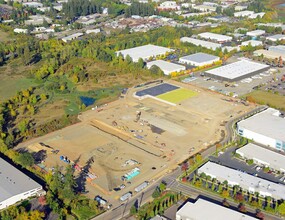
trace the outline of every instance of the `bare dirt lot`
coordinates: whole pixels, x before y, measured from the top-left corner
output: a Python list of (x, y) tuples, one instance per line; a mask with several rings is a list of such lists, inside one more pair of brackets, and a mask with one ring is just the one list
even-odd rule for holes
[[(90, 173), (94, 174), (98, 177), (87, 182), (86, 186), (90, 196), (101, 195), (110, 200), (119, 198), (124, 192), (133, 191), (135, 187), (144, 181), (151, 181), (169, 169), (173, 168), (180, 162), (204, 148), (220, 140), (225, 121), (251, 110), (254, 106), (245, 106), (234, 99), (196, 87), (171, 81), (170, 83), (195, 91), (198, 95), (183, 101), (175, 106), (150, 98), (140, 100), (132, 96), (134, 92), (142, 89), (130, 89), (124, 98), (81, 114), (79, 118), (82, 122), (22, 144), (18, 148), (26, 148), (32, 144), (41, 142), (59, 151), (58, 154), (49, 153), (43, 165), (48, 169), (57, 165), (61, 166), (67, 164), (60, 160), (59, 155), (67, 156), (70, 160), (74, 161), (82, 167), (86, 166)], [(136, 167), (140, 168), (140, 174), (130, 180), (131, 184), (122, 181), (120, 177)], [(123, 182), (127, 188), (115, 193), (112, 188), (120, 186)], [(139, 164), (125, 164), (129, 160), (135, 161)], [(141, 112), (140, 117), (137, 121), (137, 112)]]

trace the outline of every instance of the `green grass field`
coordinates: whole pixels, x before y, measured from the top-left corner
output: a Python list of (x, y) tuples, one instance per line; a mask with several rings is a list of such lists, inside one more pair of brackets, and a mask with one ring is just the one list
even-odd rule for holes
[(195, 96), (197, 95), (197, 92), (194, 92), (194, 91), (182, 88), (157, 96), (157, 98), (173, 103), (177, 104), (178, 103), (185, 100)]
[(256, 102), (260, 104), (264, 104), (274, 108), (279, 108), (277, 109), (285, 110), (285, 96), (280, 95), (271, 93), (265, 91), (257, 90), (258, 91), (254, 91), (244, 96), (246, 97), (251, 96), (255, 101)]
[(14, 78), (8, 79), (7, 77), (4, 79), (0, 80), (0, 101), (6, 100), (7, 99), (17, 94), (17, 91), (21, 91), (21, 90), (29, 88), (30, 86), (34, 86), (37, 85), (34, 81), (34, 80), (26, 78), (20, 78), (16, 79)]

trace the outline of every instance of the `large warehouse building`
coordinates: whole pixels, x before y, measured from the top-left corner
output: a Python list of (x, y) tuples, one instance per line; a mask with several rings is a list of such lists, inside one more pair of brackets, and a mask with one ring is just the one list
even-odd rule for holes
[(20, 171), (10, 164), (1, 158), (0, 159), (0, 210), (3, 209), (20, 201), (39, 194), (39, 192), (43, 191), (41, 185), (37, 183), (33, 180)]
[(248, 144), (236, 150), (236, 154), (237, 153), (242, 157), (246, 159), (253, 159), (254, 163), (267, 167), (269, 167), (275, 170), (282, 171), (280, 172), (285, 172), (285, 156), (283, 155), (270, 150), (251, 143)]
[(217, 50), (215, 49), (220, 48), (223, 46), (220, 44), (211, 42), (203, 40), (187, 37), (183, 37), (179, 40), (184, 43), (189, 43), (193, 44), (197, 46), (199, 46), (212, 50)]
[(123, 50), (119, 51), (116, 52), (116, 55), (122, 54), (125, 59), (128, 54), (134, 62), (139, 62), (137, 61), (141, 58), (145, 61), (147, 61), (149, 58), (154, 57), (161, 55), (165, 55), (167, 53), (173, 52), (174, 50), (164, 47), (154, 45), (148, 44), (150, 45), (146, 45), (128, 49)]
[(229, 42), (232, 41), (233, 38), (230, 36), (223, 35), (209, 32), (206, 32), (198, 34), (198, 36), (204, 39), (207, 39), (215, 41), (219, 43)]
[(222, 81), (227, 81), (232, 82), (241, 80), (245, 78), (247, 78), (262, 72), (269, 69), (270, 68), (268, 65), (262, 64), (259, 63), (246, 60), (241, 60), (236, 62), (220, 67), (205, 72), (205, 75)]
[(195, 203), (189, 202), (185, 204), (177, 211), (176, 216), (176, 220), (210, 220), (208, 219), (215, 220), (255, 220), (256, 218), (247, 215), (243, 213), (238, 212), (229, 208), (213, 203), (203, 199), (199, 198)]
[(258, 192), (260, 196), (264, 197), (269, 196), (277, 200), (281, 199), (285, 199), (285, 186), (280, 184), (275, 183), (237, 170), (226, 167), (209, 161), (198, 169), (198, 174), (204, 173), (212, 178), (216, 178), (218, 181), (222, 182), (227, 181), (229, 186), (233, 186), (237, 185), (252, 194)]
[(212, 64), (215, 62), (219, 61), (221, 59), (217, 56), (216, 56), (204, 53), (198, 53), (194, 54), (186, 56), (179, 58), (179, 62), (181, 63), (190, 65), (198, 67), (207, 65)]
[(280, 150), (285, 151), (285, 118), (281, 116), (281, 112), (273, 108), (269, 108), (265, 110), (237, 123), (237, 128), (238, 134), (255, 142), (274, 148)]
[(169, 75), (174, 72), (180, 72), (186, 70), (186, 67), (184, 66), (169, 62), (162, 60), (155, 60), (157, 61), (152, 61), (147, 63), (147, 68), (149, 68), (149, 69), (153, 66), (155, 65), (159, 67), (164, 73), (165, 75)]

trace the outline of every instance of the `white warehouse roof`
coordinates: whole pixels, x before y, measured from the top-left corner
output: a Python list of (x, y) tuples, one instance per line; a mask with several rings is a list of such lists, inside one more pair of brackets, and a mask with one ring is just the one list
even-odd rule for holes
[(273, 42), (280, 40), (285, 40), (285, 35), (281, 34), (275, 34), (277, 35), (269, 36), (265, 39), (272, 41), (275, 41)]
[(251, 143), (248, 144), (240, 148), (236, 151), (239, 154), (243, 157), (245, 157), (248, 159), (252, 159), (259, 162), (260, 163), (272, 168), (276, 170), (280, 170), (285, 171), (285, 156), (268, 149), (259, 146)]
[(159, 55), (163, 55), (167, 53), (167, 52), (171, 52), (174, 51), (174, 50), (164, 47), (154, 45), (148, 44), (150, 45), (146, 45), (128, 49), (123, 50), (119, 51), (116, 52), (117, 55), (122, 54), (124, 58), (128, 55), (132, 58), (133, 62), (137, 62), (141, 57), (144, 60), (146, 60), (150, 58), (151, 57), (155, 57)]
[(242, 43), (241, 45), (244, 46), (248, 46), (249, 44), (254, 47), (263, 45), (263, 42), (262, 41), (254, 40), (251, 40), (243, 42)]
[(154, 65), (158, 66), (164, 73), (166, 75), (168, 75), (172, 73), (173, 72), (178, 72), (182, 71), (186, 69), (186, 67), (182, 65), (180, 65), (173, 63), (162, 60), (155, 60), (157, 61), (152, 61), (147, 63), (147, 68), (151, 68)]
[(208, 32), (203, 32), (205, 33), (201, 33), (197, 35), (201, 37), (201, 38), (214, 40), (218, 42), (223, 42), (230, 41), (233, 39), (231, 38), (233, 37), (224, 35)]
[(259, 50), (254, 51), (254, 53), (252, 53), (256, 56), (260, 56), (263, 55), (263, 56), (271, 59), (275, 59), (277, 58), (278, 60), (281, 55), (282, 59), (285, 59), (285, 54), (277, 51), (271, 50), (267, 50), (261, 49)]
[(285, 185), (277, 184), (249, 174), (220, 165), (209, 161), (197, 170), (199, 174), (203, 173), (217, 179), (221, 182), (227, 180), (229, 185), (238, 185), (244, 189), (252, 193), (257, 192), (263, 197), (270, 196), (276, 199), (285, 199)]
[(186, 37), (182, 37), (180, 40), (181, 42), (195, 44), (193, 45), (204, 47), (208, 49), (215, 50), (218, 48), (220, 48), (223, 46), (220, 44), (211, 42), (203, 40), (196, 39), (194, 38)]
[(260, 36), (266, 33), (264, 30), (253, 30), (255, 31), (250, 31), (246, 33), (247, 36), (256, 37), (256, 36)]
[(265, 110), (250, 117), (239, 122), (238, 123), (238, 127), (242, 127), (243, 128), (254, 132), (274, 139), (277, 140), (285, 142), (285, 118), (280, 117), (280, 113), (277, 109), (269, 108)]
[(204, 53), (196, 53), (191, 55), (185, 56), (180, 58), (179, 61), (187, 61), (195, 63), (205, 63), (205, 62), (209, 63), (214, 62), (220, 59), (218, 56), (216, 56)]
[(242, 60), (223, 66), (205, 72), (216, 76), (217, 76), (226, 78), (232, 80), (233, 80), (236, 78), (244, 76), (249, 74), (252, 73), (263, 70), (269, 67), (268, 65), (262, 64), (259, 63), (246, 60)]
[(195, 203), (187, 202), (181, 209), (177, 211), (176, 216), (176, 220), (186, 220), (190, 219), (197, 220), (224, 220), (222, 219), (231, 220), (255, 220), (256, 218), (247, 215), (243, 213), (238, 212), (229, 208), (213, 203), (203, 199), (199, 198)]
[(42, 189), (42, 186), (30, 178), (10, 164), (1, 158), (0, 159), (0, 203), (12, 197), (17, 197), (17, 195), (30, 191), (34, 189), (38, 189), (38, 188)]

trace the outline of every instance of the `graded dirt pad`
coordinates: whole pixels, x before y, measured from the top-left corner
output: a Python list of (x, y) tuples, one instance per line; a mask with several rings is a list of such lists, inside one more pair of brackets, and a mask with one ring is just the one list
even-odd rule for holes
[[(71, 160), (76, 162), (83, 167), (92, 157), (94, 161), (91, 165), (89, 171), (99, 177), (88, 182), (86, 186), (91, 197), (99, 194), (106, 198), (111, 200), (119, 198), (123, 193), (131, 191), (144, 181), (152, 181), (169, 169), (175, 168), (177, 164), (206, 147), (220, 140), (225, 121), (238, 116), (252, 109), (253, 105), (245, 106), (234, 99), (192, 86), (170, 81), (169, 83), (193, 91), (196, 95), (180, 102), (175, 106), (150, 98), (139, 100), (133, 96), (134, 92), (147, 88), (130, 89), (124, 98), (108, 104), (83, 113), (78, 117), (82, 122), (58, 131), (22, 144), (17, 147), (26, 147), (32, 144), (41, 142), (61, 151), (57, 154), (49, 154), (44, 164), (48, 168), (57, 165), (66, 165), (59, 158), (60, 154), (66, 156)], [(130, 180), (130, 185), (122, 181), (121, 177), (137, 166), (142, 173)], [(122, 183), (126, 184), (126, 188), (118, 192), (111, 191)], [(124, 164), (128, 160), (134, 160), (139, 164), (129, 165)]]

